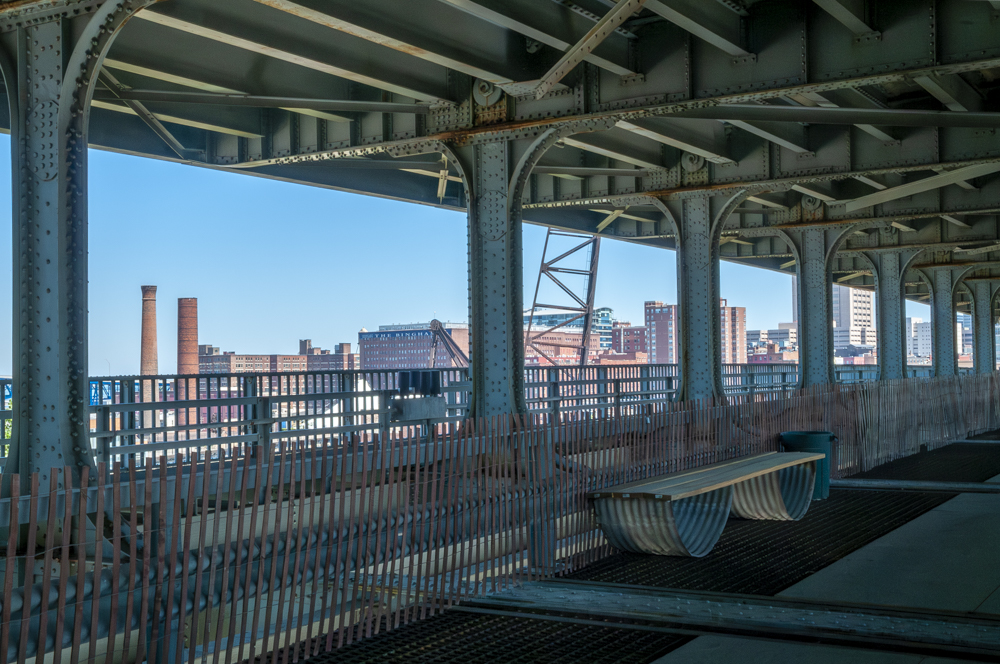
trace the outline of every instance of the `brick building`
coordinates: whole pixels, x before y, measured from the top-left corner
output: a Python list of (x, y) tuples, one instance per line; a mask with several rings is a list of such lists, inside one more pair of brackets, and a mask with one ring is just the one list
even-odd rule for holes
[(611, 350), (616, 353), (647, 353), (647, 328), (644, 326), (634, 326), (627, 322), (616, 322), (611, 332), (612, 339)]
[(747, 364), (746, 307), (730, 307), (724, 298), (720, 301), (721, 363), (726, 364)]
[(644, 305), (644, 314), (647, 344), (647, 353), (650, 363), (657, 364), (674, 364), (679, 362), (677, 338), (678, 328), (678, 305), (667, 305), (659, 301), (647, 301)]
[[(381, 325), (377, 331), (370, 332), (363, 328), (359, 333), (359, 346), (360, 368), (366, 370), (381, 370), (429, 368), (433, 336), (429, 323), (417, 323), (401, 325)], [(441, 323), (444, 329), (467, 355), (469, 354), (469, 332), (467, 324)], [(446, 350), (439, 345), (434, 367), (445, 368), (455, 366)]]
[(208, 345), (198, 345), (199, 371), (203, 374), (238, 373), (271, 373), (339, 370), (351, 370), (359, 368), (358, 355), (351, 353), (351, 343), (339, 343), (334, 351), (313, 347), (310, 340), (300, 340), (300, 354), (295, 355), (273, 354), (237, 354), (231, 351), (221, 352), (219, 347)]
[[(679, 363), (678, 322), (678, 305), (667, 305), (658, 301), (646, 301), (645, 306), (646, 350), (650, 363), (659, 364), (672, 364)], [(725, 364), (742, 364), (747, 362), (746, 307), (730, 307), (724, 298), (720, 302), (720, 338), (721, 362)]]

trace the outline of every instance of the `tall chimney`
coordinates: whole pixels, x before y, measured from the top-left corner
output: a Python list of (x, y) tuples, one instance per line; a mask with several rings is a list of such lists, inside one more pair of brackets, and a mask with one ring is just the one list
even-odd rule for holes
[(178, 336), (177, 373), (182, 375), (199, 373), (198, 340), (197, 298), (178, 298)]
[(154, 375), (158, 373), (158, 357), (156, 319), (156, 293), (157, 287), (153, 285), (141, 285), (142, 301), (141, 346), (140, 369), (140, 375)]

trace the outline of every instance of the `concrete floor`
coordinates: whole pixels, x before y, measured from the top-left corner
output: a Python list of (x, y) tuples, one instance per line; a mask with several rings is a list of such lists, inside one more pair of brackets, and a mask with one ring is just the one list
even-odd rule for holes
[[(943, 610), (976, 612), (1000, 615), (1000, 494), (962, 494), (825, 568), (782, 592), (780, 596)], [(706, 636), (695, 640), (657, 660), (654, 664), (702, 664), (710, 662), (752, 662), (756, 664), (868, 664), (946, 664), (956, 660), (827, 646), (804, 645), (754, 639)], [(999, 475), (988, 481), (1000, 483)]]

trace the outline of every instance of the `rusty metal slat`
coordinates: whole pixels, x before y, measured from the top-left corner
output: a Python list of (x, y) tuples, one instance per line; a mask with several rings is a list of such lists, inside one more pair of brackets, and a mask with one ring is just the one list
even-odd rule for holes
[[(43, 562), (42, 580), (39, 611), (39, 623), (37, 635), (38, 650), (43, 652), (47, 636), (48, 620), (48, 596), (49, 598), (53, 563), (53, 544), (57, 518), (56, 501), (51, 499), (58, 489), (58, 477), (59, 469), (53, 467), (50, 471), (48, 511), (47, 512)], [(30, 608), (31, 600), (29, 596), (25, 598), (24, 607), (22, 611), (22, 620), (31, 613)]]
[[(191, 544), (196, 498), (194, 481), (189, 481), (185, 512), (181, 570), (181, 587), (177, 633), (175, 637), (176, 643), (176, 656), (179, 660), (184, 650), (187, 611), (188, 586), (190, 578), (190, 564)], [(197, 474), (197, 466), (200, 459), (200, 452), (196, 450), (194, 457), (189, 462), (189, 473), (193, 475)], [(203, 483), (207, 482), (203, 477)]]
[[(13, 594), (15, 568), (17, 564), (17, 547), (20, 528), (11, 526), (8, 531), (4, 576), (4, 599), (2, 609), (2, 622), (0, 622), (0, 653), (5, 661), (9, 661), (10, 657), (8, 652), (11, 627), (11, 603), (8, 598), (12, 598)], [(12, 496), (20, 496), (20, 478), (18, 474), (10, 474), (9, 487)], [(20, 501), (16, 500), (9, 503), (13, 522), (17, 524), (17, 513)], [(0, 385), (0, 390), (4, 389)]]
[[(137, 488), (134, 479), (136, 475), (135, 455), (129, 457), (128, 468), (128, 493), (130, 504), (129, 532), (131, 540), (129, 544), (129, 568), (136, 568), (135, 559), (137, 555), (137, 549), (139, 542)], [(130, 641), (132, 628), (134, 605), (133, 597), (136, 591), (136, 577), (135, 573), (128, 573), (128, 586), (126, 607), (124, 620), (125, 628), (122, 648), (124, 653), (129, 653)], [(143, 567), (144, 574), (143, 578), (148, 579), (148, 567)], [(142, 648), (137, 648), (138, 653)]]
[[(232, 657), (235, 652), (238, 661), (242, 652), (242, 640), (245, 633), (247, 603), (249, 594), (249, 577), (254, 555), (253, 536), (255, 522), (254, 518), (258, 501), (255, 496), (251, 510), (250, 523), (250, 535), (246, 554), (247, 570), (240, 593), (240, 583), (241, 557), (237, 552), (233, 574), (233, 595), (225, 655), (224, 664), (232, 664)], [(246, 510), (247, 482), (249, 471), (249, 455), (244, 447), (240, 452), (242, 473), (241, 484), (241, 496), (239, 502), (240, 517), (237, 521), (237, 528), (236, 539), (240, 542), (244, 542), (244, 525), (246, 521)], [(242, 614), (242, 628), (238, 645), (236, 638), (236, 626)], [(242, 595), (242, 612), (238, 610), (238, 595)]]
[[(54, 634), (54, 649), (53, 664), (61, 664), (64, 634), (64, 621), (66, 606), (66, 599), (69, 577), (70, 563), (69, 559), (70, 545), (70, 534), (72, 530), (72, 501), (67, 499), (64, 503), (64, 511), (62, 517), (61, 544), (59, 571), (59, 584), (55, 633)], [(64, 484), (68, 496), (72, 488), (72, 469), (66, 465), (63, 469)], [(0, 653), (4, 652), (0, 648)]]
[[(152, 557), (151, 553), (152, 543), (155, 537), (154, 530), (152, 488), (153, 482), (145, 482), (144, 492), (143, 519), (143, 546), (142, 557), (144, 574), (142, 579), (141, 596), (141, 601), (138, 625), (137, 659), (141, 661), (149, 661), (148, 652), (147, 631), (149, 626), (150, 590), (150, 574), (152, 570), (151, 561)], [(145, 463), (146, 477), (152, 477), (154, 467), (152, 458), (146, 458)], [(154, 619), (154, 623), (159, 621)]]

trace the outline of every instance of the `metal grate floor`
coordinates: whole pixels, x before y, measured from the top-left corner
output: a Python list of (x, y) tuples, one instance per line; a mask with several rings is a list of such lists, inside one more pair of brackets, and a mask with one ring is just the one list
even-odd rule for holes
[(418, 621), (309, 659), (310, 664), (426, 663), (443, 664), (530, 664), (643, 664), (653, 661), (688, 641), (692, 637), (653, 632), (512, 617), (475, 614), (452, 611), (422, 621)]
[(814, 502), (804, 518), (797, 522), (730, 520), (714, 550), (707, 556), (701, 559), (621, 553), (592, 564), (566, 576), (571, 579), (696, 590), (766, 595), (773, 595), (950, 499), (953, 494), (942, 494), (833, 490), (829, 500)]
[(935, 450), (905, 457), (852, 476), (852, 479), (881, 479), (927, 481), (975, 482), (982, 482), (1000, 474), (1000, 444), (988, 444), (976, 443), (968, 444), (956, 443)]

